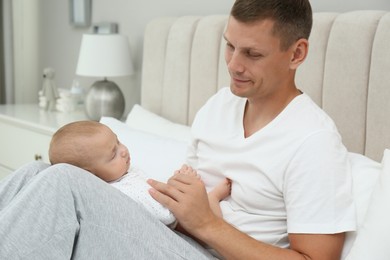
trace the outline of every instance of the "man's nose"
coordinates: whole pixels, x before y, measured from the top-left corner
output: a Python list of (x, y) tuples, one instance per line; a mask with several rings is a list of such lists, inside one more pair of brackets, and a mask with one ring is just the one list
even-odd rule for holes
[(243, 72), (244, 68), (241, 58), (239, 54), (235, 52), (233, 52), (227, 61), (227, 65), (230, 72), (233, 72), (238, 73)]

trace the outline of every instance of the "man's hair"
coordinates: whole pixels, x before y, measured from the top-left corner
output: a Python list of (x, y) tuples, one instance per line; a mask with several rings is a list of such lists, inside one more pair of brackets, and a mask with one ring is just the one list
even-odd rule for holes
[(79, 167), (84, 168), (89, 165), (89, 164), (93, 158), (92, 157), (93, 150), (91, 150), (91, 147), (87, 147), (86, 143), (94, 141), (90, 139), (96, 134), (100, 132), (102, 128), (100, 123), (92, 121), (79, 121), (70, 123), (60, 128), (53, 136), (50, 144), (49, 151), (49, 159), (51, 164), (64, 163), (68, 163)]
[(236, 0), (231, 10), (231, 16), (235, 18), (238, 22), (249, 23), (269, 19), (274, 21), (273, 33), (280, 38), (280, 46), (282, 50), (287, 50), (293, 43), (302, 38), (307, 39), (309, 38), (312, 26), (312, 9), (309, 0)]

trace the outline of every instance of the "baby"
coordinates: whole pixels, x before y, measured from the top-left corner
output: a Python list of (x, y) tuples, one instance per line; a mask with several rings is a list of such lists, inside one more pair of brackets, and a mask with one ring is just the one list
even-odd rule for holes
[[(149, 178), (141, 171), (131, 166), (131, 158), (127, 147), (120, 143), (117, 137), (110, 128), (103, 124), (93, 121), (78, 121), (66, 125), (61, 128), (53, 135), (49, 149), (49, 157), (51, 164), (66, 163), (79, 167), (90, 172), (102, 180), (107, 182), (144, 206), (150, 212), (166, 225), (171, 225), (175, 223), (175, 218), (171, 212), (152, 198), (148, 192), (151, 187), (145, 181)], [(215, 214), (222, 217), (219, 202), (230, 194), (231, 185), (230, 181), (226, 179), (208, 193), (210, 206)], [(197, 175), (195, 170), (188, 166), (184, 166), (174, 174), (188, 174)]]

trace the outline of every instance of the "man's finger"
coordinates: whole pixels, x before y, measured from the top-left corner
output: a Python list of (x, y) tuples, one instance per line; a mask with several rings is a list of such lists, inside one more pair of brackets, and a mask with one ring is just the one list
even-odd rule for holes
[(168, 181), (168, 183), (173, 180), (178, 182), (181, 183), (189, 185), (194, 183), (199, 180), (200, 176), (199, 178), (198, 175), (194, 173), (195, 174), (177, 174), (172, 176)]
[(149, 193), (153, 198), (164, 206), (171, 210), (175, 208), (177, 204), (177, 202), (173, 194), (175, 193), (172, 188), (169, 188), (166, 184), (150, 179), (147, 181), (152, 187), (153, 188), (149, 189)]

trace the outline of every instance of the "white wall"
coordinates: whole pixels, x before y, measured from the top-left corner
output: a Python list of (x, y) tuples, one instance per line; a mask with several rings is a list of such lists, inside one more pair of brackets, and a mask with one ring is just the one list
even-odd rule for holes
[(3, 29), (4, 33), (4, 58), (6, 66), (5, 67), (5, 91), (6, 95), (5, 99), (6, 103), (13, 103), (14, 99), (13, 78), (13, 51), (12, 26), (12, 7), (11, 0), (3, 0), (3, 21), (4, 25)]
[(343, 12), (355, 10), (390, 10), (390, 0), (310, 0), (313, 10), (317, 12), (332, 12), (336, 11), (339, 12)]
[[(198, 0), (194, 1), (185, 0), (93, 0), (92, 22), (97, 23), (106, 21), (119, 23), (119, 33), (128, 35), (135, 67), (136, 74), (126, 77), (112, 79), (119, 84), (125, 95), (127, 103), (126, 111), (129, 111), (131, 107), (139, 98), (140, 73), (142, 64), (142, 46), (143, 32), (148, 21), (159, 16), (201, 15), (216, 14), (228, 14), (234, 0)], [(41, 61), (38, 66), (40, 71), (45, 67), (50, 66), (56, 69), (56, 82), (59, 87), (69, 87), (75, 77), (75, 71), (80, 43), (82, 34), (87, 32), (91, 29), (73, 28), (69, 23), (69, 0), (39, 0), (40, 4), (41, 16), (41, 44), (40, 48), (41, 56)], [(311, 0), (314, 11), (332, 11), (341, 12), (360, 9), (367, 9), (390, 10), (390, 0)], [(92, 84), (95, 79), (76, 77), (86, 86)]]
[(15, 101), (19, 103), (26, 103), (39, 98), (36, 90), (36, 82), (38, 82), (40, 77), (38, 68), (41, 60), (40, 49), (41, 37), (39, 21), (39, 0), (14, 0), (12, 3), (13, 10), (12, 14), (13, 30), (14, 28), (13, 36), (14, 78), (13, 82), (16, 87), (14, 88)]

